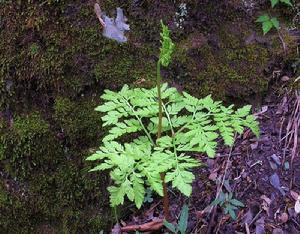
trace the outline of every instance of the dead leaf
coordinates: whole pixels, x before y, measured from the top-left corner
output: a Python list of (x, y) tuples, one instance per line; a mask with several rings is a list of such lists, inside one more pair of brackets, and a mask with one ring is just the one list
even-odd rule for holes
[(257, 141), (254, 143), (250, 144), (251, 150), (253, 150), (257, 149), (258, 145), (258, 141)]
[(251, 234), (250, 229), (248, 223), (245, 223), (245, 227), (246, 231), (247, 234)]
[(262, 106), (262, 111), (263, 113), (267, 111), (268, 110), (268, 106)]
[(278, 217), (278, 221), (281, 223), (286, 223), (287, 222), (289, 217), (288, 218), (288, 214), (284, 212), (285, 213), (280, 214)]
[(283, 230), (280, 228), (275, 228), (272, 233), (273, 234), (284, 234)]
[(281, 81), (285, 82), (289, 80), (290, 78), (287, 76), (283, 76), (281, 79)]
[(209, 175), (209, 179), (213, 181), (215, 181), (217, 179), (218, 175), (219, 174), (215, 171), (213, 172)]
[(259, 198), (264, 199), (262, 200), (266, 202), (268, 206), (271, 204), (272, 200), (265, 195), (263, 195)]
[(29, 29), (34, 28), (34, 22), (35, 24), (34, 20), (35, 21), (33, 17), (29, 18), (26, 22), (26, 26), (25, 27)]
[(270, 166), (273, 170), (277, 170), (278, 169), (277, 164), (271, 161), (269, 161)]
[(122, 232), (121, 231), (121, 227), (119, 223), (117, 223), (117, 225), (116, 223), (111, 231), (111, 234), (121, 234)]
[(264, 217), (262, 217), (256, 221), (255, 224), (256, 225), (255, 234), (265, 234), (265, 226)]
[(126, 226), (127, 225), (126, 222), (125, 222), (122, 220), (120, 220), (120, 222), (122, 226)]
[(250, 224), (253, 218), (253, 214), (250, 208), (245, 214), (243, 218), (243, 223), (246, 224)]
[(107, 26), (105, 24), (105, 23), (102, 18), (102, 12), (99, 4), (97, 3), (95, 3), (94, 8), (94, 10), (99, 21), (102, 26), (103, 27)]
[(277, 173), (274, 173), (270, 178), (270, 182), (272, 186), (280, 191), (283, 196), (285, 195), (285, 193), (283, 189), (282, 190), (281, 185), (279, 177)]
[(267, 197), (268, 196), (262, 195), (260, 198), (263, 200), (262, 205), (262, 209), (266, 211), (267, 215), (270, 216), (270, 205), (272, 201), (272, 200)]
[(279, 158), (276, 154), (273, 154), (271, 157), (271, 158), (278, 166), (281, 165), (281, 162)]
[(291, 189), (290, 193), (292, 197), (295, 201), (300, 200), (300, 197), (298, 193), (292, 190)]

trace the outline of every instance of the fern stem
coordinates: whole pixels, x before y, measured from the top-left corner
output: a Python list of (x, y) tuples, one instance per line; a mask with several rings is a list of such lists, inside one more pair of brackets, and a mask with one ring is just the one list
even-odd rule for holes
[(163, 187), (163, 207), (165, 219), (168, 221), (170, 221), (170, 217), (169, 204), (169, 198), (167, 188), (165, 181), (165, 173), (160, 173), (160, 175)]
[[(161, 83), (160, 64), (160, 59), (157, 63), (157, 80), (156, 80), (158, 100), (159, 104), (159, 108), (158, 125), (157, 139), (159, 139), (161, 137), (162, 127), (162, 119), (163, 115), (162, 110), (162, 106), (161, 87)], [(168, 220), (166, 221), (170, 220), (169, 201), (167, 186), (165, 182), (165, 173), (160, 173), (161, 181), (162, 181), (163, 193), (163, 207), (165, 219)]]
[(116, 223), (119, 223), (117, 212), (117, 208), (115, 205), (113, 208), (114, 216), (116, 220)]
[(176, 157), (177, 165), (177, 169), (178, 167), (178, 162), (177, 149), (175, 143), (175, 134), (172, 122), (169, 114), (166, 108), (166, 107), (162, 101), (162, 104), (164, 111), (166, 114), (168, 121), (170, 125), (172, 136), (172, 143), (174, 151), (175, 157)]
[(166, 114), (166, 116), (170, 125), (172, 135), (172, 139), (175, 134), (173, 126), (171, 120), (170, 116), (166, 108), (166, 107), (162, 101), (162, 106), (164, 110), (164, 111)]
[(176, 135), (181, 132), (185, 129), (186, 129), (189, 124), (192, 123), (193, 119), (194, 120), (196, 112), (197, 112), (197, 109), (193, 112), (192, 119), (178, 130), (174, 135)]
[(148, 132), (141, 119), (136, 113), (134, 109), (128, 101), (124, 98), (124, 100), (128, 106), (132, 111), (134, 115), (139, 122), (141, 126), (143, 129), (143, 130), (154, 147), (155, 144), (149, 132)]
[(158, 125), (157, 139), (159, 139), (161, 137), (162, 127), (162, 105), (161, 88), (161, 82), (160, 65), (160, 61), (158, 61), (157, 64), (157, 81), (156, 79), (157, 85), (157, 90), (158, 98), (159, 108)]

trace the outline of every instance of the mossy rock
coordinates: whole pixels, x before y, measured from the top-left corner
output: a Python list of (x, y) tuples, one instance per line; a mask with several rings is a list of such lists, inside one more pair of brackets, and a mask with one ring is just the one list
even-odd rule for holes
[[(268, 88), (269, 79), (265, 77), (264, 70), (269, 64), (272, 53), (263, 45), (257, 43), (247, 44), (245, 42), (247, 32), (234, 31), (231, 23), (217, 33), (208, 37), (203, 39), (204, 36), (194, 35), (179, 44), (175, 53), (175, 65), (184, 68), (185, 79), (178, 80), (185, 89), (196, 96), (204, 96), (211, 94), (217, 99), (228, 101), (232, 101), (232, 99), (248, 101), (257, 95), (259, 96), (265, 93)], [(202, 41), (198, 46), (197, 41), (202, 37)], [(243, 25), (239, 28), (247, 29)], [(193, 47), (187, 47), (188, 44)]]
[(50, 165), (54, 165), (58, 156), (62, 152), (56, 139), (50, 128), (49, 124), (44, 120), (38, 112), (33, 112), (27, 115), (19, 115), (14, 117), (12, 126), (8, 128), (8, 125), (4, 124), (1, 130), (0, 145), (2, 145), (1, 150), (0, 160), (6, 165), (7, 173), (22, 180), (28, 177), (33, 172), (37, 170), (40, 171), (46, 170)]
[[(1, 151), (0, 169), (5, 171), (14, 185), (12, 190), (7, 190), (2, 185), (0, 191), (1, 197), (0, 210), (5, 216), (0, 215), (0, 230), (6, 230), (10, 233), (34, 233), (44, 223), (55, 223), (59, 231), (66, 229), (72, 233), (80, 233), (88, 231), (90, 233), (98, 233), (100, 229), (107, 229), (112, 219), (108, 201), (108, 195), (106, 190), (107, 176), (103, 174), (100, 181), (95, 174), (89, 173), (90, 165), (83, 160), (92, 152), (85, 150), (88, 144), (95, 141), (101, 131), (98, 131), (99, 121), (99, 116), (94, 115), (95, 104), (86, 102), (76, 107), (76, 102), (61, 98), (55, 107), (57, 120), (64, 119), (64, 123), (71, 140), (69, 144), (70, 150), (65, 151), (50, 128), (48, 123), (42, 117), (40, 113), (36, 112), (26, 115), (15, 116), (13, 125), (9, 128), (6, 124), (2, 122), (1, 137)], [(21, 186), (26, 188), (23, 196), (19, 196), (18, 190)], [(86, 145), (76, 145), (84, 141)]]
[(85, 149), (92, 146), (101, 139), (103, 132), (102, 128), (101, 115), (94, 110), (97, 105), (97, 103), (93, 98), (89, 98), (77, 101), (73, 101), (68, 98), (61, 97), (57, 97), (55, 101), (54, 108), (54, 117), (60, 130), (60, 139), (67, 141), (65, 144), (70, 146), (75, 149)]

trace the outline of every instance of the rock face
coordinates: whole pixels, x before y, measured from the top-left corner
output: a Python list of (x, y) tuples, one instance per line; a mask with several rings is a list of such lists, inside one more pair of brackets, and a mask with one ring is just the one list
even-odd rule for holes
[[(238, 103), (247, 102), (258, 103), (268, 88), (274, 65), (283, 64), (293, 58), (293, 38), (283, 34), (289, 48), (289, 53), (285, 56), (276, 34), (265, 37), (260, 36), (260, 30), (251, 17), (264, 7), (263, 1), (225, 1), (186, 1), (186, 5), (177, 4), (172, 1), (103, 1), (101, 7), (109, 15), (114, 15), (116, 7), (122, 7), (130, 25), (130, 31), (127, 43), (121, 44), (103, 37), (101, 28), (93, 12), (93, 1), (63, 1), (51, 0), (44, 3), (21, 3), (21, 1), (5, 1), (0, 4), (0, 171), (0, 185), (0, 229), (15, 233), (34, 233), (43, 230), (96, 233), (110, 225), (110, 215), (105, 187), (108, 182), (105, 175), (99, 175), (88, 173), (90, 166), (84, 160), (99, 144), (104, 131), (101, 127), (101, 118), (93, 109), (100, 102), (98, 97), (105, 88), (118, 89), (125, 84), (148, 87), (153, 85), (155, 80), (155, 63), (157, 58), (159, 45), (160, 18), (172, 29), (176, 50), (172, 65), (163, 75), (165, 80), (177, 87), (199, 97), (210, 94), (225, 101)], [(20, 195), (18, 188), (26, 188), (26, 199)], [(10, 181), (9, 189), (5, 181)]]

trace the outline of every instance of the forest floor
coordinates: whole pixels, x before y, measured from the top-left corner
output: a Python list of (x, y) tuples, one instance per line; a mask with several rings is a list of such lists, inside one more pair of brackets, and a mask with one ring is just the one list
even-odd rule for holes
[[(188, 233), (254, 233), (258, 234), (267, 233), (279, 234), (284, 233), (300, 233), (300, 218), (297, 214), (300, 210), (300, 140), (299, 136), (300, 116), (300, 91), (287, 91), (283, 94), (278, 94), (277, 90), (271, 90), (270, 94), (266, 96), (264, 103), (260, 110), (255, 114), (260, 123), (261, 133), (260, 137), (256, 138), (248, 131), (237, 137), (234, 145), (231, 149), (225, 148), (220, 148), (215, 159), (210, 159), (202, 155), (195, 155), (203, 162), (203, 166), (195, 172), (196, 176), (193, 186), (193, 193), (191, 197), (187, 198), (177, 193), (169, 192), (171, 214), (176, 222), (183, 204), (189, 204)], [(121, 226), (136, 225), (152, 222), (163, 217), (162, 210), (162, 203), (159, 198), (155, 198), (152, 202), (144, 206), (144, 209), (137, 212), (129, 207), (126, 221), (121, 221)], [(222, 207), (210, 205), (221, 191), (242, 202), (244, 206), (235, 211), (236, 219), (232, 219), (228, 214), (224, 215), (226, 201)], [(120, 233), (120, 228), (116, 225), (112, 233)], [(167, 230), (161, 230), (157, 233), (166, 233)]]

